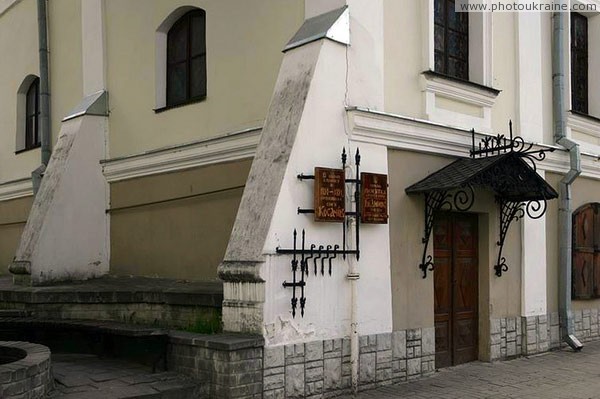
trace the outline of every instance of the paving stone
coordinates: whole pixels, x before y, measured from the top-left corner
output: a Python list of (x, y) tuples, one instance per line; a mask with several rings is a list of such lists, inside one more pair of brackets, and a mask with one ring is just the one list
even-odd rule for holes
[(116, 359), (102, 359), (87, 355), (71, 355), (66, 356), (60, 355), (52, 355), (52, 368), (55, 374), (56, 381), (54, 390), (48, 397), (54, 399), (60, 399), (83, 398), (87, 399), (148, 398), (176, 398), (180, 399), (197, 398), (203, 391), (201, 382), (172, 372), (165, 372), (153, 373), (149, 368), (136, 364)]
[[(418, 398), (422, 399), (429, 398), (455, 399), (470, 398), (534, 398), (555, 399), (570, 398), (575, 399), (600, 398), (600, 382), (597, 371), (600, 367), (600, 342), (588, 342), (581, 352), (575, 353), (567, 348), (557, 351), (544, 353), (536, 356), (519, 358), (513, 360), (491, 363), (477, 361), (459, 366), (442, 369), (428, 377), (413, 379), (409, 381), (364, 392), (357, 395), (356, 399), (376, 398), (381, 399)], [(423, 361), (422, 368), (423, 373), (431, 367)], [(409, 360), (409, 367), (413, 372), (417, 359), (412, 359), (416, 362), (411, 365)], [(401, 381), (398, 376), (394, 381)], [(395, 364), (394, 369), (400, 367)]]

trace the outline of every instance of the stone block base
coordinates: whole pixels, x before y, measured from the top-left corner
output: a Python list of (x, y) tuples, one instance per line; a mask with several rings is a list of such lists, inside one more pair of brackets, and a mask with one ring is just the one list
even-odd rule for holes
[(547, 315), (543, 315), (526, 317), (513, 317), (493, 319), (490, 322), (490, 359), (491, 361), (511, 358), (524, 355), (531, 355), (544, 352), (560, 346), (560, 334), (558, 313), (554, 312)]
[[(349, 338), (336, 339), (270, 347), (265, 347), (263, 376), (264, 388), (264, 398), (329, 397), (351, 392), (352, 383), (351, 343)], [(435, 368), (434, 352), (435, 348), (434, 328), (397, 331), (390, 333), (363, 336), (359, 337), (359, 357), (358, 361), (359, 379), (359, 389), (364, 390), (420, 377), (434, 372)]]

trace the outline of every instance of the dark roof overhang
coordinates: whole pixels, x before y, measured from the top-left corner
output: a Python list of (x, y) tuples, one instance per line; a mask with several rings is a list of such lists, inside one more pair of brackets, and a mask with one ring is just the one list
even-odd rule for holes
[(534, 163), (529, 161), (518, 152), (509, 152), (504, 154), (479, 158), (462, 158), (431, 174), (422, 180), (412, 185), (405, 190), (407, 194), (428, 193), (436, 191), (447, 192), (467, 187), (475, 188), (480, 187), (491, 190), (499, 198), (506, 201), (517, 202), (538, 201), (558, 198), (558, 193), (536, 172)]

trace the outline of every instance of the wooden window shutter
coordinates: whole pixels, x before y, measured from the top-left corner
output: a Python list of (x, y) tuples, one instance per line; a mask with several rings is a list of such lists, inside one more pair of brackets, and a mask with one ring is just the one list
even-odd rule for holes
[(596, 274), (594, 269), (598, 269), (598, 273), (600, 278), (600, 263), (595, 268), (596, 258), (600, 261), (600, 257), (596, 257), (596, 247), (595, 230), (597, 230), (595, 225), (598, 219), (597, 212), (597, 204), (588, 204), (576, 211), (573, 215), (573, 249), (572, 280), (572, 299), (587, 299), (592, 298), (595, 293), (595, 286), (600, 287), (600, 284), (595, 284), (595, 278)]

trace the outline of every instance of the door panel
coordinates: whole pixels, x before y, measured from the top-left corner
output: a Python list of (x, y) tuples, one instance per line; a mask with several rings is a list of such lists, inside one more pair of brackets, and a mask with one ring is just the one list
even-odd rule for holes
[(436, 367), (440, 368), (476, 360), (478, 355), (478, 245), (477, 216), (472, 214), (454, 213), (440, 213), (436, 218), (434, 229), (434, 262), (435, 266), (434, 277), (436, 349)]

